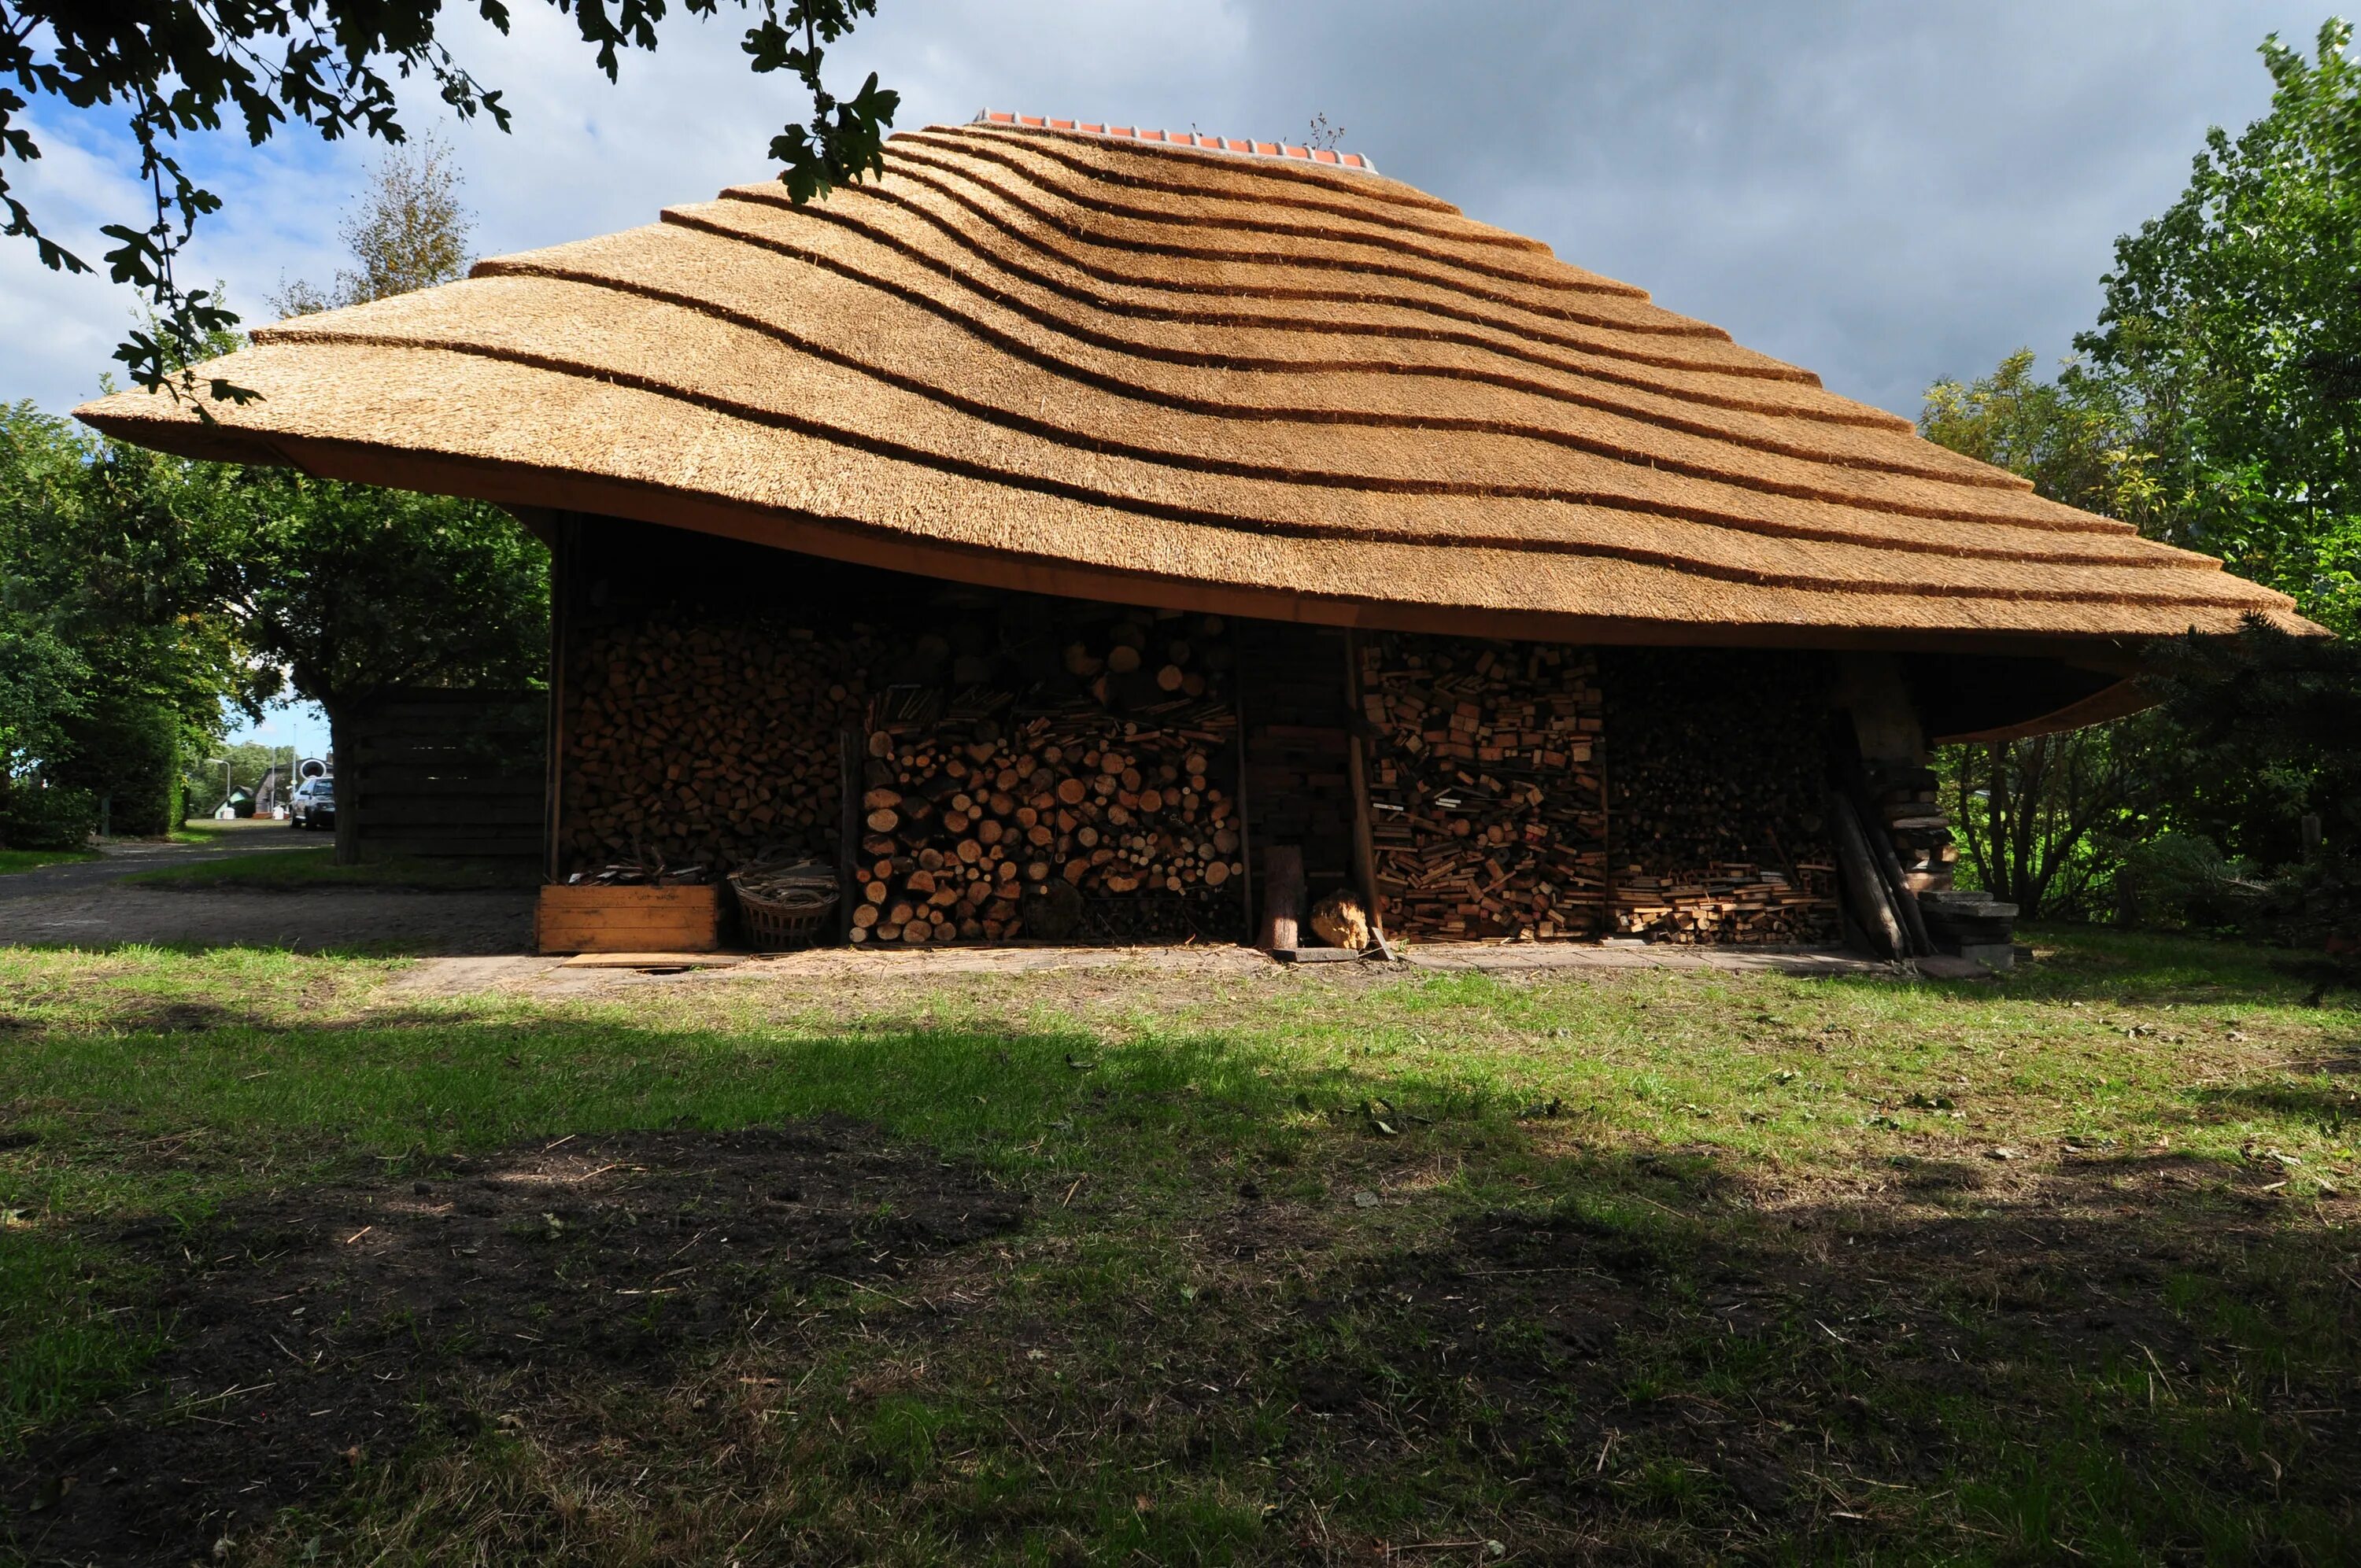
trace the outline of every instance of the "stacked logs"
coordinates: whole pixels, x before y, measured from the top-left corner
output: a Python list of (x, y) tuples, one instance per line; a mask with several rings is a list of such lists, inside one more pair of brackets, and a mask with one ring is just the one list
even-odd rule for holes
[(1633, 649), (1616, 651), (1603, 667), (1614, 749), (1611, 780), (1613, 928), (1620, 933), (1679, 943), (1817, 943), (1836, 935), (1835, 862), (1822, 828), (1828, 764), (1823, 724), (1827, 674), (1810, 655)]
[(939, 943), (1033, 937), (1054, 940), (1237, 936), (1242, 929), (1243, 831), (1234, 786), (1237, 724), (1222, 620), (1093, 608), (1060, 652), (1064, 679), (1040, 683), (986, 718), (898, 718), (888, 692), (868, 744), (851, 938), (857, 942)]
[(1595, 658), (1582, 650), (1388, 632), (1362, 643), (1357, 669), (1364, 732), (1374, 743), (1368, 790), (1373, 870), (1387, 929), (1409, 936), (1554, 938), (1592, 936), (1603, 923), (1607, 821), (1598, 748), (1604, 717)]
[(561, 843), (570, 870), (623, 861), (702, 866), (717, 876), (774, 845), (825, 858), (835, 854), (841, 780), (839, 732), (860, 722), (870, 694), (865, 672), (877, 666), (881, 642), (867, 630), (822, 636), (807, 626), (759, 619), (709, 620), (661, 617), (589, 630), (581, 638), (568, 666)]

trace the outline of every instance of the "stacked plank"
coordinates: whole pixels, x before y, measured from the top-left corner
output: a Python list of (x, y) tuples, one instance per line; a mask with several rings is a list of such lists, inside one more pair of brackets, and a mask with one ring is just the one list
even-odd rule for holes
[(569, 870), (636, 861), (702, 866), (717, 875), (775, 846), (825, 858), (835, 855), (841, 785), (840, 731), (860, 723), (870, 696), (867, 672), (878, 666), (883, 645), (866, 630), (822, 635), (810, 627), (760, 618), (715, 620), (662, 616), (585, 630), (567, 671), (561, 845)]
[(1868, 770), (1872, 804), (1892, 843), (1908, 891), (1914, 894), (1949, 891), (1959, 851), (1939, 799), (1937, 774), (1929, 768), (1871, 764)]
[(898, 717), (889, 691), (867, 741), (852, 932), (855, 942), (924, 944), (1017, 938), (1112, 940), (1237, 935), (1242, 927), (1243, 833), (1234, 784), (1237, 723), (1220, 618), (1181, 619), (1137, 610), (1081, 629), (1061, 652), (1064, 677), (1008, 698), (986, 717)]
[(1781, 944), (1819, 939), (1831, 912), (1832, 862), (1803, 862), (1795, 868), (1804, 883), (1798, 886), (1784, 872), (1746, 863), (1714, 864), (1692, 877), (1678, 879), (1648, 875), (1635, 869), (1617, 880), (1614, 916), (1617, 931), (1683, 945), (1738, 943)]
[(1370, 836), (1380, 916), (1389, 930), (1412, 936), (1548, 938), (1594, 935), (1603, 924), (1607, 826), (1599, 746), (1604, 716), (1596, 660), (1583, 650), (1388, 632), (1362, 643), (1357, 672), (1363, 718), (1373, 743), (1369, 783)]
[(1603, 672), (1612, 736), (1613, 928), (1621, 934), (1675, 943), (1817, 944), (1836, 935), (1835, 859), (1824, 837), (1826, 671), (1812, 655), (1629, 648), (1608, 655)]

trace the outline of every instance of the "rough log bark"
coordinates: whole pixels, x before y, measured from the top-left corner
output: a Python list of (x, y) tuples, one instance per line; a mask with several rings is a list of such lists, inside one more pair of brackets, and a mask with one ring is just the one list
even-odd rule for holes
[(1301, 945), (1301, 932), (1305, 888), (1303, 861), (1300, 846), (1272, 845), (1265, 851), (1263, 889), (1264, 909), (1259, 947), (1268, 951), (1291, 950)]
[(1908, 954), (1908, 938), (1877, 868), (1868, 836), (1850, 802), (1842, 792), (1830, 791), (1828, 810), (1835, 829), (1838, 861), (1848, 905), (1870, 941), (1876, 957), (1896, 959)]

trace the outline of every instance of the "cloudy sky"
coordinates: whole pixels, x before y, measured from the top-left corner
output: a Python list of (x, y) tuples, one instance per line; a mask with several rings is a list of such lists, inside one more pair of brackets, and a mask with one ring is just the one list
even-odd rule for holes
[[(1979, 372), (2020, 344), (2054, 357), (2092, 317), (2114, 238), (2172, 200), (2209, 124), (2240, 126), (2267, 106), (2268, 82), (2254, 48), (2270, 31), (2308, 45), (2324, 14), (2318, 0), (1971, 0), (1846, 4), (1811, 0), (883, 0), (881, 16), (839, 49), (830, 74), (849, 89), (871, 68), (903, 93), (903, 126), (969, 119), (982, 106), (1297, 140), (1318, 111), (1384, 170), (1731, 331), (1743, 343), (1820, 371), (1831, 388), (1910, 415), (1930, 378)], [(626, 59), (621, 86), (609, 87), (555, 12), (526, 1), (507, 40), (461, 21), (450, 38), (477, 75), (508, 91), (516, 131), (452, 127), (486, 255), (611, 231), (764, 171), (763, 147), (793, 105), (785, 82), (745, 71), (732, 25), (675, 17), (657, 54)], [(335, 215), (366, 175), (374, 149), (291, 137), (258, 153), (231, 137), (192, 147), (191, 162), (231, 203), (202, 230), (191, 270), (220, 279), (253, 319), (282, 279), (328, 280), (336, 267)], [(0, 241), (0, 400), (27, 397), (59, 411), (94, 391), (130, 302), (105, 282), (45, 273), (22, 241)], [(49, 156), (19, 182), (45, 225), (94, 258), (98, 224), (138, 217), (137, 192), (112, 126), (47, 109), (33, 119)], [(412, 126), (436, 124), (440, 110), (422, 102)]]

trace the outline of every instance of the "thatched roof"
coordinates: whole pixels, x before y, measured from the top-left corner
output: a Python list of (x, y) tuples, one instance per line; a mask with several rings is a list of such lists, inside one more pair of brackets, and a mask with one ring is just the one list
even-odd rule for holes
[(164, 397), (116, 394), (78, 411), (108, 433), (162, 448), (535, 507), (632, 517), (970, 581), (1294, 619), (1598, 641), (1736, 642), (2057, 653), (2190, 629), (2227, 630), (2249, 610), (2297, 626), (2287, 599), (1919, 439), (1905, 420), (1826, 392), (1816, 378), (1394, 180), (1311, 160), (1023, 126), (972, 125), (895, 137), (885, 179), (798, 210), (773, 182), (666, 211), (658, 225), (478, 264), (468, 281), (275, 325), (209, 371), (264, 394), (207, 424)]

